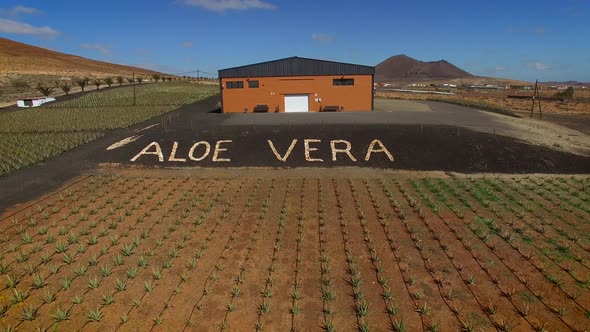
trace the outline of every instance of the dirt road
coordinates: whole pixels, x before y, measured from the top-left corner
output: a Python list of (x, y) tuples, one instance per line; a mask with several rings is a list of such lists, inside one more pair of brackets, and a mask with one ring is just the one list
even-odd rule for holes
[[(574, 121), (566, 121), (563, 115), (561, 117), (553, 115), (548, 117), (544, 120), (525, 118), (516, 118), (488, 112), (479, 111), (466, 107), (439, 102), (398, 100), (392, 99), (375, 99), (375, 113), (385, 113), (389, 115), (384, 117), (388, 123), (425, 124), (431, 124), (459, 126), (478, 131), (512, 137), (553, 149), (582, 155), (590, 156), (590, 121), (577, 122), (575, 127), (571, 125)], [(575, 130), (553, 122), (566, 124)]]

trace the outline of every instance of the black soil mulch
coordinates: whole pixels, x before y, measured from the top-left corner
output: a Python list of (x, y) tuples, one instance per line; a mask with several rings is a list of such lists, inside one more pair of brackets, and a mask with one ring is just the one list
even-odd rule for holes
[[(163, 167), (235, 167), (250, 166), (273, 167), (331, 167), (350, 166), (414, 170), (434, 170), (464, 172), (547, 173), (577, 173), (584, 174), (590, 172), (590, 158), (556, 151), (551, 149), (532, 145), (510, 138), (481, 133), (455, 127), (408, 125), (375, 125), (367, 126), (353, 125), (287, 125), (267, 126), (243, 125), (223, 126), (224, 121), (231, 115), (210, 113), (218, 103), (218, 97), (212, 97), (134, 126), (109, 132), (103, 137), (44, 162), (0, 178), (0, 212), (15, 205), (32, 200), (63, 185), (74, 177), (94, 171), (100, 163)], [(189, 149), (198, 141), (206, 141), (210, 147), (209, 153), (200, 161), (190, 160)], [(156, 155), (142, 155), (132, 162), (131, 159), (152, 142), (157, 142), (162, 151), (162, 163)], [(143, 135), (139, 140), (111, 151), (105, 149), (119, 140), (135, 135)], [(332, 160), (331, 143), (334, 139), (341, 142), (334, 142), (335, 149), (345, 149), (347, 140), (350, 144), (350, 152), (356, 162), (343, 152), (336, 152), (336, 161)], [(272, 142), (279, 157), (284, 157), (294, 138), (298, 140), (284, 163), (273, 152), (267, 140)], [(195, 148), (192, 158), (199, 158), (205, 155), (207, 144), (202, 143)], [(377, 139), (382, 145), (375, 141), (369, 160), (365, 161), (370, 144)], [(174, 142), (178, 142), (174, 158), (182, 161), (170, 161)], [(320, 159), (323, 161), (307, 161), (305, 153), (305, 142), (307, 138), (308, 159)], [(213, 161), (217, 143), (222, 140), (232, 141), (219, 143), (217, 150), (217, 161)], [(391, 155), (393, 162), (382, 150), (384, 146)], [(149, 151), (157, 151), (153, 145)], [(139, 130), (157, 124), (149, 129)]]
[[(337, 125), (263, 126), (259, 127), (249, 125), (220, 128), (213, 133), (187, 129), (166, 132), (160, 129), (148, 132), (139, 140), (117, 149), (105, 153), (101, 161), (133, 165), (172, 167), (326, 167), (353, 166), (413, 170), (432, 170), (466, 172), (543, 173), (587, 173), (590, 169), (590, 158), (566, 153), (528, 144), (511, 138), (483, 133), (455, 127), (408, 125), (372, 126)], [(331, 141), (342, 141), (333, 143), (336, 149), (346, 149), (346, 141), (350, 143), (353, 160), (344, 152), (336, 153), (336, 161), (333, 160)], [(131, 161), (136, 156), (153, 141), (159, 146), (152, 144), (145, 154)], [(298, 140), (284, 162), (278, 158), (284, 158), (294, 139)], [(218, 146), (217, 162), (213, 160), (217, 142), (224, 140)], [(199, 141), (208, 142), (197, 145), (193, 153), (189, 155), (191, 147)], [(382, 151), (384, 146), (391, 155), (393, 161)], [(162, 151), (162, 158), (156, 154), (158, 146)], [(306, 157), (305, 140), (308, 140), (308, 156)], [(176, 141), (176, 154), (171, 155)], [(210, 151), (206, 155), (206, 146), (210, 146)], [(373, 140), (373, 151), (368, 151)], [(278, 156), (272, 150), (270, 140)]]

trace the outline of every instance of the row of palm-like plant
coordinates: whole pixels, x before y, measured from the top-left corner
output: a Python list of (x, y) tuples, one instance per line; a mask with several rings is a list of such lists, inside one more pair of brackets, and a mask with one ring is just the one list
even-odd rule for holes
[[(109, 88), (116, 83), (120, 86), (125, 83), (132, 84), (136, 83), (141, 84), (146, 80), (140, 76), (133, 78), (118, 76), (115, 77), (111, 77), (90, 79), (89, 77), (75, 78), (72, 83), (66, 82), (56, 81), (54, 85), (55, 86), (45, 85), (38, 83), (36, 89), (38, 91), (46, 97), (52, 94), (57, 89), (61, 89), (68, 96), (74, 86), (80, 87), (81, 91), (85, 91), (86, 86), (95, 85), (97, 90), (99, 90), (101, 86), (105, 85)], [(152, 74), (152, 80), (157, 84), (160, 80), (163, 82), (167, 80), (172, 81), (174, 77), (167, 77), (156, 74)]]

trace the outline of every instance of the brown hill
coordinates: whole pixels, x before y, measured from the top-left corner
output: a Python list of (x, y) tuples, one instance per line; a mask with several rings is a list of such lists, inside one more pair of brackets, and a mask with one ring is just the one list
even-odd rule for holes
[(445, 79), (470, 78), (474, 76), (444, 60), (429, 62), (423, 62), (402, 54), (390, 57), (376, 66), (375, 80), (378, 82), (384, 82), (404, 80), (430, 80)]
[(4, 74), (10, 74), (25, 75), (29, 74), (38, 75), (83, 76), (99, 76), (130, 75), (134, 72), (140, 75), (151, 75), (157, 72), (150, 70), (89, 59), (78, 56), (66, 54), (39, 47), (29, 45), (0, 37), (0, 72)]
[[(56, 87), (51, 95), (60, 95), (62, 90), (55, 86), (78, 77), (101, 78), (119, 76), (130, 78), (133, 73), (147, 79), (157, 72), (150, 70), (89, 59), (78, 56), (66, 54), (39, 47), (29, 45), (0, 37), (0, 108), (14, 104), (18, 98), (33, 97), (40, 95), (35, 86), (39, 84)], [(79, 91), (79, 87), (73, 86), (72, 93)], [(92, 88), (87, 86), (87, 90)]]

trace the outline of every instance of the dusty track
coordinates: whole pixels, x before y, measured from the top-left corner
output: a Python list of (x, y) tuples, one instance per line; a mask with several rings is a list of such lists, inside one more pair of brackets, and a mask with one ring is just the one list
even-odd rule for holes
[(390, 99), (376, 99), (375, 110), (388, 113), (387, 121), (394, 123), (417, 124), (427, 124), (459, 126), (486, 133), (494, 133), (499, 135), (511, 137), (537, 145), (544, 146), (555, 150), (590, 156), (590, 117), (583, 115), (571, 115), (545, 114), (544, 120), (539, 120), (537, 115), (532, 119), (528, 118), (529, 114), (519, 113), (523, 118), (516, 118), (488, 112), (479, 111), (466, 107), (439, 102), (398, 100)]

